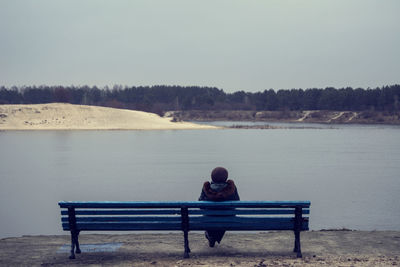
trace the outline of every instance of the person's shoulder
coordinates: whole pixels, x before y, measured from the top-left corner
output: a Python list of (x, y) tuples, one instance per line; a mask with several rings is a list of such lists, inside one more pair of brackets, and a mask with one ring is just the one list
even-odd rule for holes
[(203, 187), (204, 189), (209, 188), (210, 188), (211, 185), (209, 181), (205, 181), (207, 182), (204, 182)]
[(233, 180), (227, 180), (226, 183), (230, 186), (235, 186), (235, 184)]

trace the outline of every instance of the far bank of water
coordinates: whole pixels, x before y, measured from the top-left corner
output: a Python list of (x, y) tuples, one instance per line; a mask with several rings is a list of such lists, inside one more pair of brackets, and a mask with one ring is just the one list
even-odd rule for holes
[[(244, 129), (169, 131), (82, 131), (0, 132), (0, 226), (0, 237), (34, 234), (61, 234), (59, 209), (56, 203), (60, 200), (112, 200), (125, 201), (148, 200), (197, 200), (203, 182), (209, 178), (210, 172), (215, 166), (224, 166), (229, 170), (230, 178), (235, 180), (242, 200), (310, 200), (312, 204), (310, 224), (312, 230), (336, 228), (346, 228), (362, 230), (400, 230), (400, 207), (397, 202), (400, 189), (400, 126), (334, 125), (322, 125), (316, 129), (276, 129), (268, 130)], [(216, 125), (235, 124), (231, 122), (216, 122)]]

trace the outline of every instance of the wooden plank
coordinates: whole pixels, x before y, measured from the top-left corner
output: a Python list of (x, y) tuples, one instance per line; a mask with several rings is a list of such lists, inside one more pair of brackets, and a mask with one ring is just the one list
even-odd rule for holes
[(179, 208), (184, 206), (189, 208), (226, 207), (251, 207), (255, 208), (268, 207), (272, 208), (289, 207), (295, 207), (297, 206), (306, 208), (310, 206), (310, 201), (228, 201), (218, 202), (204, 201), (182, 202), (134, 202), (136, 201), (126, 202), (109, 201), (99, 202), (74, 202), (72, 201), (68, 202), (62, 201), (58, 204), (62, 208), (67, 208), (71, 207), (80, 208)]
[[(151, 209), (123, 210), (125, 209), (112, 210), (92, 209), (90, 210), (76, 210), (76, 215), (145, 215), (149, 214), (160, 215), (175, 215), (173, 214), (179, 215), (181, 210), (175, 209), (177, 210), (165, 209), (166, 210)], [(189, 210), (189, 215), (219, 215), (252, 214), (260, 214), (258, 215), (269, 214), (271, 215), (276, 214), (294, 214), (294, 209), (251, 209), (247, 209), (237, 210), (217, 210), (203, 209), (199, 210), (197, 209), (193, 209)], [(62, 210), (60, 215), (68, 215), (68, 210)], [(309, 209), (303, 209), (303, 214), (309, 214)]]
[[(113, 231), (135, 231), (158, 230), (160, 231), (165, 230), (181, 230), (181, 223), (161, 223), (163, 224), (155, 223), (77, 223), (77, 230), (98, 231), (102, 230)], [(249, 224), (251, 225), (236, 223), (238, 224), (213, 223), (189, 223), (189, 231), (214, 230), (241, 231), (274, 230), (293, 230), (293, 223), (288, 222), (284, 223), (274, 222), (276, 223), (262, 224)], [(308, 223), (306, 220), (302, 225), (301, 231), (309, 230)], [(62, 224), (64, 230), (70, 230), (67, 222)]]
[(294, 225), (294, 219), (290, 217), (246, 217), (240, 216), (242, 217), (236, 216), (201, 216), (197, 217), (194, 217), (190, 218), (190, 222), (197, 223), (214, 223), (219, 222), (217, 223), (233, 224), (237, 223), (250, 225), (251, 224), (256, 224), (260, 223), (264, 224), (275, 223), (290, 223)]
[[(245, 231), (268, 230), (293, 230), (294, 226), (293, 222), (287, 222), (283, 223), (277, 222), (272, 223), (267, 224), (260, 223), (248, 224), (240, 224), (242, 223), (230, 224), (228, 225), (224, 223), (189, 223), (189, 230), (193, 231), (200, 230), (216, 230), (239, 231)], [(308, 222), (303, 222), (301, 231), (308, 230)]]
[[(293, 218), (289, 217), (252, 217), (244, 216), (246, 217), (230, 216), (197, 216), (193, 217), (190, 217), (189, 222), (192, 224), (210, 224), (217, 223), (227, 225), (231, 224), (254, 225), (261, 224), (265, 225), (279, 223), (284, 224), (289, 223), (294, 227), (294, 222)], [(77, 223), (96, 223), (100, 222), (105, 223), (119, 223), (130, 222), (140, 224), (160, 224), (173, 222), (177, 223), (181, 223), (181, 217), (149, 217), (145, 216), (135, 217), (113, 217), (76, 217)], [(62, 223), (68, 223), (68, 217), (62, 217)], [(303, 218), (306, 220), (309, 218)]]
[[(76, 215), (148, 215), (146, 214), (152, 215), (150, 214), (159, 215), (180, 215), (180, 209), (147, 209), (127, 210), (123, 209), (113, 210), (96, 209), (86, 210), (79, 210), (79, 209), (75, 211)], [(68, 211), (66, 210), (62, 210), (60, 215), (68, 215)]]
[[(84, 217), (79, 217), (79, 216), (75, 218), (77, 222), (147, 222), (156, 223), (169, 222), (173, 221), (180, 222), (182, 217), (172, 216), (167, 217), (163, 216), (112, 216), (100, 217), (96, 216)], [(279, 221), (284, 222), (288, 221), (293, 222), (295, 218), (291, 217), (273, 217), (261, 216), (257, 217), (243, 216), (193, 216), (189, 218), (190, 222), (225, 222), (227, 223), (234, 222), (253, 223), (260, 222), (268, 224), (270, 222), (275, 222)], [(62, 222), (69, 222), (68, 217), (62, 217)]]
[[(267, 214), (271, 215), (288, 214), (294, 214), (294, 208), (286, 209), (250, 209), (223, 210), (197, 209), (189, 209), (189, 215), (241, 215), (245, 214), (254, 215), (258, 214), (261, 215)], [(90, 209), (92, 210), (81, 210), (77, 209), (75, 213), (78, 215), (152, 215), (150, 214), (159, 215), (175, 215), (173, 214), (180, 215), (180, 210), (176, 209), (173, 210), (169, 209), (159, 210), (161, 209), (148, 209), (126, 210), (122, 209), (114, 210)], [(68, 215), (68, 210), (62, 210), (60, 215)], [(309, 214), (309, 209), (303, 209), (303, 214)]]
[[(99, 231), (103, 230), (106, 231), (135, 231), (156, 230), (160, 231), (165, 230), (182, 230), (181, 222), (177, 223), (171, 223), (167, 222), (159, 223), (151, 223), (147, 222), (145, 223), (77, 223), (77, 230), (95, 231)], [(68, 225), (63, 222), (63, 230), (69, 230)]]
[[(181, 217), (175, 216), (168, 217), (162, 216), (164, 217), (158, 216), (154, 217), (153, 215), (152, 217), (146, 216), (129, 216), (119, 217), (115, 216), (99, 217), (95, 216), (87, 217), (81, 217), (77, 216), (76, 219), (77, 222), (140, 222), (161, 223), (174, 221), (177, 222), (181, 222)], [(68, 222), (68, 217), (63, 217), (61, 222)]]
[[(189, 210), (189, 215), (247, 215), (245, 214), (252, 215), (282, 215), (286, 214), (289, 215), (293, 214), (294, 216), (294, 210), (295, 211), (292, 207), (291, 209), (252, 209), (244, 210), (246, 209), (238, 210), (239, 209), (233, 210), (213, 210), (209, 209), (193, 210), (194, 209)], [(304, 209), (302, 214), (309, 214), (309, 209)]]

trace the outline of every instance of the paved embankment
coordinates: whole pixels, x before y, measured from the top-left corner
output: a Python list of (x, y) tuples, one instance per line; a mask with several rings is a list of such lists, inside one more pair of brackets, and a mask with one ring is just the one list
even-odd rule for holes
[(378, 266), (387, 266), (400, 265), (400, 232), (394, 231), (313, 231), (302, 233), (302, 241), (303, 259), (297, 259), (291, 251), (294, 239), (292, 232), (274, 232), (258, 234), (250, 233), (227, 233), (223, 241), (214, 248), (209, 248), (202, 233), (190, 233), (189, 238), (192, 252), (190, 259), (183, 259), (183, 235), (178, 233), (165, 234), (143, 234), (89, 235), (81, 234), (80, 241), (83, 252), (74, 260), (68, 260), (69, 236), (26, 236), (14, 238), (0, 239), (0, 266), (69, 266), (73, 265), (88, 266), (250, 266)]

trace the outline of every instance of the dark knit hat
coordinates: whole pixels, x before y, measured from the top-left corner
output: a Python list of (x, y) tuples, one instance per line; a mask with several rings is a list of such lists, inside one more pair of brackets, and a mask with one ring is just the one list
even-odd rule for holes
[(221, 183), (226, 181), (228, 177), (228, 172), (225, 168), (221, 167), (217, 167), (212, 171), (211, 175), (212, 181), (216, 183)]

